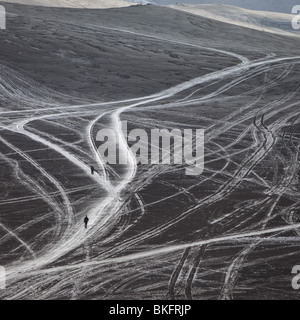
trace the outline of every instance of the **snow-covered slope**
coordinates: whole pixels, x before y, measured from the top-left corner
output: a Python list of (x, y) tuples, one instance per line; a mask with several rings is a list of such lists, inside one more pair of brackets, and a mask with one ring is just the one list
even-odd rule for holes
[(131, 2), (120, 0), (8, 0), (6, 1), (1, 1), (2, 4), (2, 2), (23, 4), (40, 6), (55, 7), (61, 7), (82, 8), (103, 8), (124, 7), (133, 5), (135, 5)]
[(250, 10), (232, 6), (208, 4), (206, 5), (175, 5), (169, 6), (175, 9), (187, 12), (208, 18), (240, 26), (263, 31), (266, 32), (284, 35), (300, 36), (299, 32), (293, 30), (291, 23), (293, 16), (294, 15), (274, 12), (258, 11)]
[(130, 0), (130, 1), (143, 4), (148, 3), (163, 5), (189, 4), (221, 4), (235, 6), (247, 9), (274, 12), (287, 13), (291, 13), (291, 10), (294, 5), (299, 5), (299, 0), (180, 0)]

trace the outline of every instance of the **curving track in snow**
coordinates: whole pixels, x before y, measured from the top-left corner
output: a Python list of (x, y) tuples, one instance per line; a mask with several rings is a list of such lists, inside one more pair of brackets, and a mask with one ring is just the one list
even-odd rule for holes
[[(232, 259), (220, 269), (224, 274), (222, 286), (219, 292), (224, 300), (234, 297), (234, 289), (247, 258), (264, 240), (300, 227), (294, 216), (289, 216), (289, 225), (284, 222), (275, 226), (267, 226), (274, 217), (280, 215), (278, 205), (282, 196), (294, 196), (299, 194), (290, 188), (298, 173), (298, 148), (291, 135), (287, 143), (292, 163), (288, 165), (277, 149), (279, 131), (296, 121), (298, 102), (291, 102), (298, 93), (298, 86), (293, 83), (288, 92), (264, 103), (267, 91), (288, 80), (288, 76), (300, 63), (300, 57), (268, 57), (253, 62), (240, 54), (142, 34), (130, 31), (99, 26), (92, 26), (150, 39), (224, 54), (241, 60), (237, 65), (207, 74), (146, 97), (110, 102), (67, 104), (68, 98), (44, 88), (38, 89), (38, 85), (4, 66), (1, 70), (0, 92), (2, 99), (27, 106), (19, 110), (0, 110), (1, 124), (0, 141), (19, 161), (10, 159), (9, 153), (0, 158), (33, 194), (20, 200), (26, 201), (36, 198), (47, 204), (59, 217), (53, 228), (56, 241), (34, 248), (41, 235), (37, 235), (33, 242), (23, 240), (19, 233), (26, 233), (27, 223), (12, 231), (1, 222), (0, 227), (5, 233), (0, 240), (0, 244), (13, 237), (31, 256), (6, 265), (8, 288), (2, 295), (5, 299), (21, 299), (39, 292), (39, 298), (51, 298), (59, 296), (78, 298), (98, 291), (107, 284), (113, 286), (108, 290), (112, 295), (131, 286), (142, 276), (131, 274), (129, 265), (136, 260), (138, 274), (145, 272), (145, 267), (137, 265), (152, 261), (151, 266), (154, 270), (163, 270), (156, 260), (159, 256), (166, 264), (171, 260), (171, 269), (164, 278), (169, 296), (174, 299), (183, 292), (188, 299), (193, 299), (193, 288), (197, 281), (197, 269), (205, 260), (211, 246), (250, 240)], [(139, 192), (161, 176), (174, 170), (175, 178), (177, 168), (152, 168), (142, 173), (130, 151), (121, 129), (121, 119), (136, 112), (165, 112), (171, 116), (180, 108), (202, 108), (203, 104), (218, 103), (227, 100), (226, 93), (278, 69), (280, 74), (270, 79), (265, 78), (263, 88), (250, 88), (248, 94), (256, 93), (259, 97), (229, 113), (223, 119), (209, 119), (206, 138), (207, 150), (207, 174), (186, 187), (166, 182), (166, 187), (177, 189), (172, 194), (147, 202)], [(266, 198), (240, 204), (239, 208), (231, 208), (208, 219), (207, 224), (194, 231), (192, 240), (174, 240), (156, 247), (150, 240), (163, 236), (195, 215), (200, 215), (214, 205), (235, 194), (251, 175), (251, 183), (265, 189)], [(128, 153), (128, 162), (120, 175), (110, 165), (105, 165), (96, 150), (95, 131), (101, 125), (108, 125), (117, 132), (120, 152)], [(156, 207), (183, 195), (189, 199), (189, 206), (182, 205), (177, 215), (161, 221), (155, 225), (129, 236), (127, 232), (133, 228)], [(7, 140), (14, 135), (31, 142), (37, 148), (51, 152), (66, 166), (60, 170), (52, 170), (43, 164), (44, 159), (37, 157), (34, 151), (24, 150), (18, 144)], [(281, 181), (275, 173), (272, 181), (260, 170), (256, 170), (272, 152), (277, 153), (279, 165), (286, 169)], [(80, 132), (76, 143), (70, 145), (59, 135), (49, 136), (48, 126), (69, 130), (75, 135)], [(74, 189), (65, 187), (67, 180), (73, 178), (64, 170), (71, 167), (83, 184)], [(91, 201), (88, 205), (84, 197), (73, 200), (71, 193), (86, 191), (84, 183), (95, 193)], [(198, 197), (193, 190), (211, 181), (216, 187), (207, 195)], [(87, 232), (82, 226), (82, 218), (86, 213), (90, 218), (90, 226)], [(247, 226), (252, 217), (245, 215), (249, 203), (257, 219)], [(219, 140), (224, 133), (234, 136), (225, 146)], [(155, 282), (142, 286), (139, 290), (156, 289)], [(90, 175), (90, 163), (97, 165), (97, 175)], [(111, 277), (103, 279), (106, 275), (105, 266), (113, 271)], [(39, 173), (30, 178), (27, 166)], [(214, 163), (220, 160), (224, 164), (218, 169), (214, 169)], [(247, 93), (242, 92), (234, 98), (243, 100)], [(298, 206), (294, 203), (283, 210), (287, 211)], [(113, 284), (114, 276), (121, 281), (118, 285)], [(241, 150), (235, 146), (248, 142)], [(137, 119), (146, 126), (147, 119)], [(114, 270), (121, 263), (123, 268)], [(130, 216), (135, 214), (139, 215), (134, 219)], [(24, 285), (30, 281), (29, 289)], [(61, 220), (66, 221), (66, 225), (62, 225)], [(243, 212), (242, 219), (237, 215)], [(221, 224), (220, 230), (214, 227)], [(146, 248), (140, 250), (142, 243)]]

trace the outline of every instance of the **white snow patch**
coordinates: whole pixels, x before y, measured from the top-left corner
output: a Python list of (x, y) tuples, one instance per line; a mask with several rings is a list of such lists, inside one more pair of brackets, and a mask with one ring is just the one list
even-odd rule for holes
[(131, 2), (120, 0), (7, 0), (2, 2), (22, 4), (38, 6), (53, 7), (76, 8), (103, 9), (121, 7), (126, 7), (135, 5)]
[(300, 33), (292, 29), (292, 20), (295, 15), (275, 12), (259, 11), (244, 9), (243, 8), (226, 5), (205, 4), (201, 5), (177, 4), (179, 5), (173, 5), (167, 6), (174, 9), (197, 15), (211, 19), (223, 22), (240, 26), (270, 33), (288, 36), (294, 36), (299, 37)]

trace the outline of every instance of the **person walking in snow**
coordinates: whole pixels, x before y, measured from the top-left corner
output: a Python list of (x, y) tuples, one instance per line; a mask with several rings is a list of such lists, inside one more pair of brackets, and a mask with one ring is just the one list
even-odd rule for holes
[(87, 229), (87, 226), (89, 219), (87, 216), (84, 218), (85, 229)]
[(91, 174), (93, 175), (95, 171), (95, 170), (94, 166), (91, 166)]

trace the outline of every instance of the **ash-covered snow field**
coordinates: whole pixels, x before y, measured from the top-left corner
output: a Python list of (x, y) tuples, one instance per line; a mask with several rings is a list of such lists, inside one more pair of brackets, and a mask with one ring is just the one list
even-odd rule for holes
[[(253, 27), (263, 14), (243, 9), (243, 19), (238, 19), (242, 8), (227, 7), (220, 21), (213, 12), (213, 6), (187, 7), (138, 6), (114, 1), (114, 8), (108, 8), (107, 2), (97, 6), (94, 1), (72, 1), (73, 5), (62, 5), (63, 1), (41, 6), (39, 1), (12, 3), (1, 1), (6, 10), (6, 30), (0, 30), (0, 265), (5, 268), (6, 284), (0, 291), (0, 299), (70, 299), (133, 300), (178, 299), (182, 300), (255, 299), (300, 299), (300, 293), (292, 287), (293, 267), (300, 264), (300, 192), (299, 175), (300, 129), (299, 34), (285, 23), (288, 15), (268, 14), (268, 29)], [(152, 129), (204, 129), (204, 172), (199, 175), (186, 175), (187, 164), (139, 164), (129, 149), (132, 142), (127, 142), (119, 125), (126, 120), (129, 130), (139, 129), (149, 133)], [(119, 142), (119, 153), (128, 152), (127, 164), (106, 164), (98, 151), (97, 133), (103, 129), (113, 129)], [(88, 228), (84, 228), (83, 219), (87, 215), (89, 219)], [(152, 143), (140, 137), (139, 145)], [(97, 170), (92, 175), (90, 166)]]

